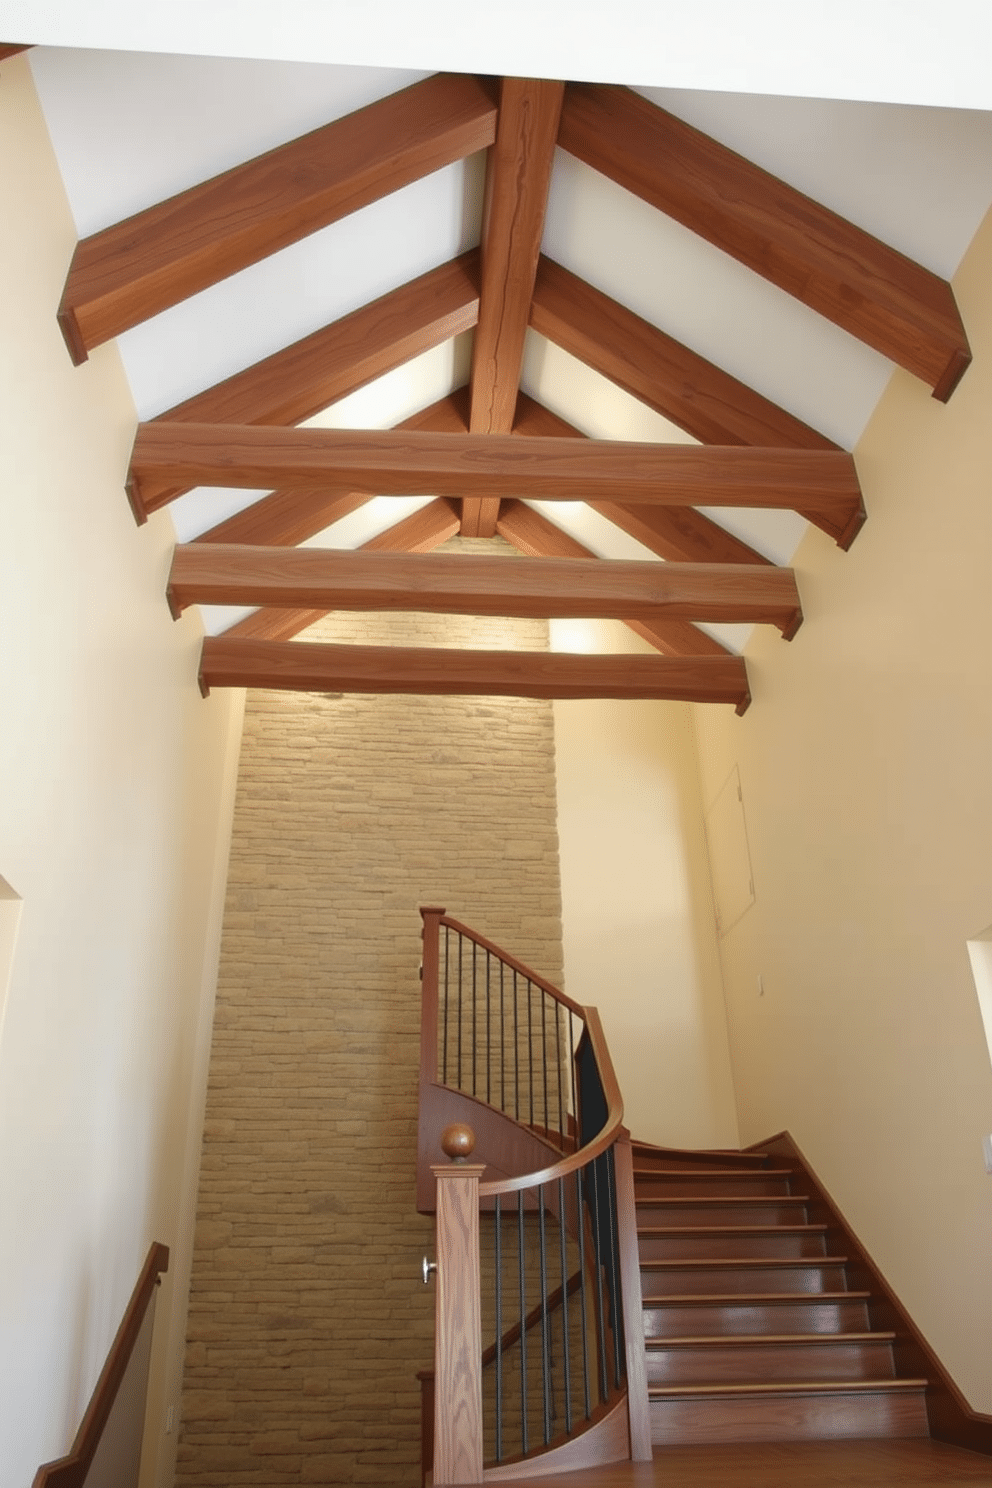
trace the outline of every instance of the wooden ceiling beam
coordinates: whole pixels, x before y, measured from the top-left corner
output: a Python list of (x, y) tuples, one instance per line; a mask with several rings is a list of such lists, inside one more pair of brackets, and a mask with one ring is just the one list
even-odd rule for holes
[[(521, 552), (531, 557), (584, 559), (600, 562), (599, 557), (573, 537), (554, 525), (541, 513), (520, 500), (508, 500), (501, 503), (496, 532)], [(625, 620), (628, 627), (664, 654), (674, 656), (729, 655), (727, 648), (690, 622), (668, 618), (662, 621)]]
[(624, 87), (571, 83), (566, 90), (559, 140), (562, 147), (925, 381), (939, 400), (946, 401), (971, 360), (970, 349), (950, 286), (936, 275), (711, 138)]
[[(200, 535), (196, 541), (203, 543), (254, 543), (271, 546), (294, 545), (305, 541), (371, 500), (370, 494), (337, 490), (325, 484), (308, 487), (276, 490)], [(432, 429), (437, 432), (464, 432), (463, 400), (454, 393), (418, 412), (397, 426), (402, 429)]]
[(835, 523), (853, 519), (862, 504), (853, 458), (843, 451), (734, 448), (435, 433), (423, 431), (364, 431), (190, 424), (146, 423), (138, 426), (127, 482), (132, 498), (146, 510), (163, 503), (163, 494), (179, 486), (212, 485), (254, 488), (312, 487), (320, 483), (368, 494), (525, 496), (555, 500), (601, 500), (683, 506), (695, 504), (797, 508), (826, 513)]
[(497, 106), (489, 83), (475, 77), (438, 74), (286, 144), (79, 242), (75, 251), (57, 317), (74, 361), (79, 364), (95, 346), (294, 242), (440, 168), (490, 145), (495, 136)]
[[(759, 564), (770, 562), (765, 557), (693, 507), (632, 505), (609, 502), (591, 501), (591, 507), (654, 552), (669, 561), (716, 562)], [(533, 437), (586, 438), (582, 432), (531, 398), (520, 394), (514, 432)]]
[(726, 623), (769, 623), (790, 634), (802, 618), (794, 574), (788, 568), (616, 561), (591, 562), (584, 558), (535, 558), (525, 564), (487, 555), (429, 555), (423, 551), (343, 551), (338, 549), (192, 543), (175, 546), (167, 592), (171, 612), (177, 617), (189, 604), (274, 606), (359, 611), (404, 611), (523, 618), (602, 618), (658, 621), (668, 618)]
[(778, 446), (812, 449), (838, 449), (837, 444), (557, 263), (542, 255), (536, 277), (530, 320), (534, 329), (704, 444)]
[[(522, 363), (524, 343), (540, 249), (564, 89), (564, 83), (511, 77), (502, 80), (495, 142), (489, 151), (482, 233), (482, 280), (479, 317), (474, 339), (471, 379), (470, 432), (487, 434), (511, 433)], [(462, 508), (462, 533), (467, 536), (492, 536), (495, 531), (500, 499), (465, 497)]]
[(253, 687), (297, 691), (503, 696), (542, 698), (628, 698), (730, 703), (742, 713), (750, 701), (744, 660), (735, 656), (679, 658), (641, 655), (581, 655), (560, 653), (480, 651), (466, 649), (346, 646), (321, 643), (248, 640), (221, 636), (203, 640), (199, 683), (205, 696), (212, 687)]
[[(427, 553), (458, 532), (460, 525), (460, 510), (458, 504), (444, 498), (438, 498), (427, 506), (418, 510), (362, 545), (358, 551), (362, 553)], [(224, 636), (288, 641), (328, 614), (328, 606), (313, 608), (284, 608), (265, 605), (224, 632)]]
[(0, 44), (0, 62), (12, 56), (26, 51), (30, 49), (32, 44)]
[[(296, 425), (390, 371), (475, 325), (479, 307), (479, 253), (473, 250), (414, 279), (386, 295), (168, 410), (153, 422), (181, 422)], [(148, 512), (138, 504), (134, 512), (139, 523), (147, 519)], [(161, 498), (170, 501), (185, 492), (181, 486)]]

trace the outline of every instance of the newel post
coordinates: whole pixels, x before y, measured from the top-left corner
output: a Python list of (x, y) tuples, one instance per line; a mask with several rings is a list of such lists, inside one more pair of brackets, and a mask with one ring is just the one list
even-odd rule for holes
[(434, 1485), (473, 1484), (483, 1481), (483, 1440), (479, 1220), (479, 1183), (486, 1164), (470, 1164), (467, 1160), (475, 1146), (475, 1135), (467, 1125), (446, 1127), (440, 1143), (451, 1162), (431, 1167), (436, 1179), (436, 1259), (435, 1402), (433, 1478)]

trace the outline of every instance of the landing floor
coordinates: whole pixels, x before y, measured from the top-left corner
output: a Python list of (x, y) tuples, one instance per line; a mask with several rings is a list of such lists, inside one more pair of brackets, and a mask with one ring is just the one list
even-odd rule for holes
[(597, 1488), (844, 1488), (935, 1488), (939, 1485), (980, 1484), (992, 1486), (992, 1458), (927, 1440), (885, 1440), (878, 1440), (685, 1447), (657, 1449), (653, 1463), (626, 1463), (547, 1478), (520, 1479), (515, 1488)]

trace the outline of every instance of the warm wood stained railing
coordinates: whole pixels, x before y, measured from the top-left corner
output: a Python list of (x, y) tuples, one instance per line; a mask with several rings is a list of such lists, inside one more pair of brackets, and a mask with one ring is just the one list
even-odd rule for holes
[[(597, 1012), (576, 1003), (521, 962), (439, 909), (424, 909), (419, 1206), (428, 1210), (435, 1179), (438, 1187), (438, 1340), (433, 1464), (435, 1484), (511, 1479), (533, 1471), (535, 1454), (562, 1469), (650, 1455), (629, 1135), (622, 1124), (623, 1104)], [(479, 1239), (475, 1258), (450, 1252), (445, 1220), (461, 1187), (479, 1216)], [(441, 1130), (455, 1122), (469, 1125), (477, 1141), (472, 1166), (439, 1166)], [(467, 1319), (471, 1345), (451, 1331), (451, 1308)], [(477, 1382), (466, 1391), (466, 1370)], [(456, 1368), (446, 1355), (459, 1350)]]
[(126, 1488), (137, 1484), (146, 1391), (151, 1317), (150, 1305), (162, 1273), (168, 1269), (169, 1249), (162, 1243), (152, 1244), (86, 1411), (68, 1454), (39, 1468), (31, 1488)]

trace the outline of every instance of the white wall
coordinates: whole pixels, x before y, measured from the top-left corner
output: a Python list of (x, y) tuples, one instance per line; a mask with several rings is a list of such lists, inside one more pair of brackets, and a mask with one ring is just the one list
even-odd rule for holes
[[(692, 716), (686, 704), (627, 701), (562, 701), (554, 704), (566, 991), (573, 999), (599, 1008), (625, 1102), (625, 1121), (635, 1137), (665, 1145), (696, 1147), (737, 1146), (738, 1140), (723, 994), (700, 800)], [(553, 648), (647, 652), (650, 648), (618, 622), (552, 622)]]
[(989, 1350), (992, 1333), (992, 1182), (983, 1169), (982, 1136), (992, 1130), (992, 1071), (967, 947), (992, 921), (992, 237), (992, 219), (986, 219), (953, 282), (975, 359), (947, 408), (908, 375), (897, 371), (855, 452), (869, 520), (847, 555), (814, 530), (802, 541), (795, 563), (806, 619), (791, 646), (766, 632), (747, 649), (754, 702), (742, 720), (697, 708), (705, 805), (739, 762), (755, 885), (756, 903), (721, 942), (743, 1141), (751, 1143), (786, 1127), (791, 1131), (976, 1409), (992, 1409)]
[(72, 368), (54, 319), (75, 235), (25, 60), (18, 56), (0, 70), (0, 626), (0, 873), (23, 899), (0, 1050), (0, 1486), (23, 1488), (41, 1462), (62, 1454), (72, 1439), (151, 1240), (173, 1246), (173, 1271), (161, 1295), (154, 1375), (158, 1411), (150, 1458), (156, 1456), (165, 1387), (175, 1388), (182, 1333), (183, 1272), (200, 1144), (196, 1121), (202, 1100), (238, 729), (238, 699), (222, 695), (203, 703), (194, 684), (199, 635), (192, 617), (174, 626), (162, 598), (172, 534), (167, 517), (137, 530), (121, 487), (136, 419), (115, 348), (103, 348), (82, 368)]

